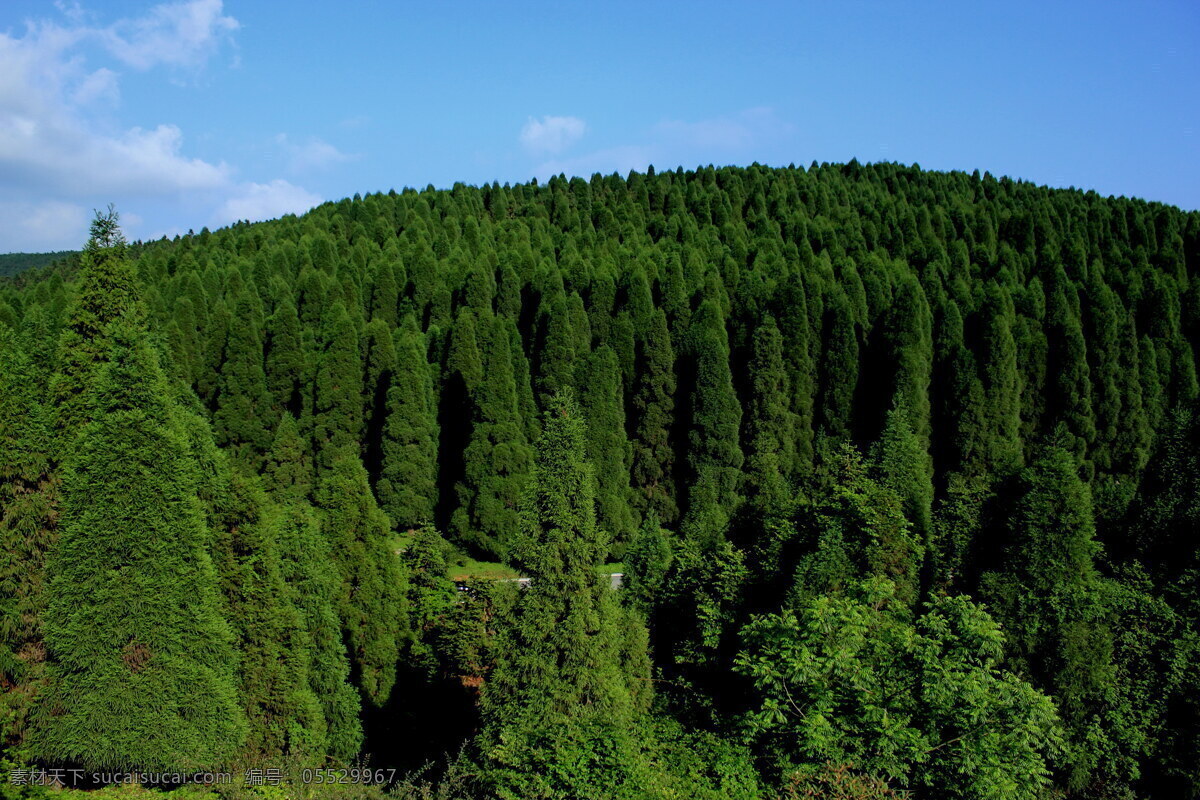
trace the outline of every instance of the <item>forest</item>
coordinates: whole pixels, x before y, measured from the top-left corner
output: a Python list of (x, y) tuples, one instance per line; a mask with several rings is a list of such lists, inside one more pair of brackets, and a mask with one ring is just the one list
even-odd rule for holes
[[(852, 163), (708, 168), (357, 195), (296, 216), (147, 242), (125, 242), (116, 210), (98, 211), (81, 253), (0, 280), (0, 772), (0, 798), (110, 797), (105, 774), (140, 774), (119, 797), (712, 799), (1132, 800), (1200, 795), (1200, 415), (1200, 211), (993, 176)], [(167, 775), (225, 772), (235, 780), (173, 788)], [(29, 778), (73, 769), (62, 788)]]
[(12, 253), (0, 254), (0, 278), (11, 276), (27, 269), (51, 265), (58, 261), (67, 259), (78, 254), (69, 251), (64, 252), (36, 253)]

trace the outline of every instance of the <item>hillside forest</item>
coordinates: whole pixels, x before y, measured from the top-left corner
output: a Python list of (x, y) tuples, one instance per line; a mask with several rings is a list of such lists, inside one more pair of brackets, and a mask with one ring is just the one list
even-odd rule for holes
[[(180, 787), (169, 797), (654, 798), (1180, 799), (1200, 794), (1200, 430), (1196, 349), (1200, 341), (1200, 212), (1003, 178), (853, 162), (782, 168), (709, 168), (357, 195), (301, 215), (149, 242), (125, 242), (116, 210), (98, 211), (81, 253), (0, 281), (0, 772), (71, 767), (91, 773), (237, 771), (235, 784)], [(67, 789), (3, 782), (0, 797), (106, 796), (102, 778)], [(282, 785), (245, 785), (242, 773), (281, 770)], [(158, 797), (172, 788), (151, 775), (129, 791)], [(336, 769), (353, 781), (311, 781)]]

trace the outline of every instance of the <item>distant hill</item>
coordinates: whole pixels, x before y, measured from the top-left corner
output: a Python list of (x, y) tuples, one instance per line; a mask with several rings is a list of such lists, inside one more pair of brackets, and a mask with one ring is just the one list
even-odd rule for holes
[(45, 253), (16, 253), (0, 254), (0, 277), (11, 276), (30, 268), (45, 266), (72, 255), (74, 251), (60, 251)]

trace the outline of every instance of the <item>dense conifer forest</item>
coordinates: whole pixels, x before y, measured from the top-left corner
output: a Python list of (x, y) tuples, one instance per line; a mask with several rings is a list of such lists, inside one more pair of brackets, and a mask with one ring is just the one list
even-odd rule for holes
[[(113, 210), (98, 213), (81, 257), (0, 281), (0, 756), (4, 770), (234, 772), (234, 785), (179, 789), (179, 797), (679, 798), (1178, 799), (1200, 794), (1200, 428), (1196, 348), (1200, 341), (1200, 212), (981, 175), (854, 163), (803, 168), (722, 168), (380, 193), (322, 205), (306, 215), (127, 245)], [(278, 768), (286, 786), (247, 786), (242, 776)], [(52, 790), (8, 782), (0, 797), (41, 797)]]
[(53, 252), (49, 253), (10, 253), (0, 254), (0, 277), (5, 277), (15, 275), (26, 269), (51, 265), (57, 262), (69, 259), (78, 254), (71, 252)]

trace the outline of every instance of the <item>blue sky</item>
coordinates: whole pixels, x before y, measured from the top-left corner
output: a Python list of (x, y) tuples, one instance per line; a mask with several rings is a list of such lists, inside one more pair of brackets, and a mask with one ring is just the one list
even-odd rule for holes
[(77, 248), (83, 243), (92, 209), (115, 202), (131, 238), (150, 238), (304, 210), (323, 200), (390, 188), (503, 181), (684, 165), (888, 160), (941, 169), (980, 169), (1057, 186), (1072, 186), (1200, 208), (1200, 3), (1188, 2), (807, 3), (351, 2), (328, 3), (201, 0), (178, 2), (5, 0), (0, 6), (0, 252)]

